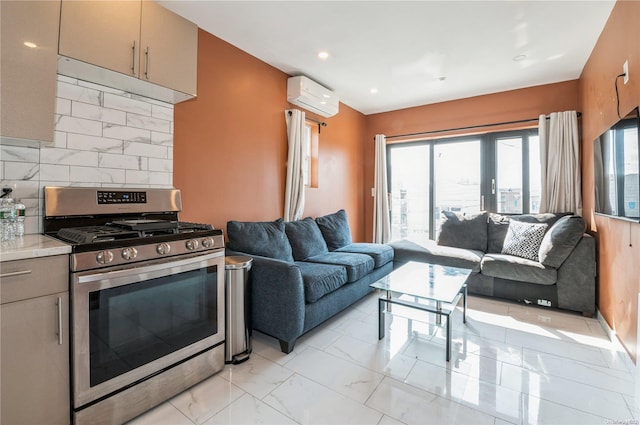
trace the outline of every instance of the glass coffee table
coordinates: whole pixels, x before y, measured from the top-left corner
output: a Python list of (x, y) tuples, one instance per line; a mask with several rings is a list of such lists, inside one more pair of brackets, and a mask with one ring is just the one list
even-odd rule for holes
[[(446, 361), (450, 361), (451, 351), (451, 331), (450, 316), (462, 297), (463, 301), (463, 323), (466, 323), (467, 287), (465, 283), (472, 270), (468, 269), (418, 262), (409, 262), (369, 286), (386, 292), (386, 296), (380, 297), (379, 302), (378, 322), (379, 328), (379, 339), (383, 339), (385, 335), (385, 303), (387, 307), (386, 311), (391, 312), (391, 303), (436, 314), (436, 323), (441, 324), (442, 317), (446, 317)], [(403, 295), (414, 297), (414, 301), (398, 298)]]

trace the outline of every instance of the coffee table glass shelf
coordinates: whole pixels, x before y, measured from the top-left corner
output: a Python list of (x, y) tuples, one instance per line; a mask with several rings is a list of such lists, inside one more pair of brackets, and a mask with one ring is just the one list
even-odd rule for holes
[[(379, 339), (383, 339), (385, 335), (385, 325), (384, 312), (391, 312), (391, 303), (436, 314), (436, 323), (440, 325), (442, 316), (446, 317), (446, 361), (450, 361), (451, 353), (451, 331), (450, 316), (462, 297), (463, 301), (463, 323), (466, 323), (467, 288), (465, 283), (472, 270), (419, 262), (409, 262), (369, 286), (386, 292), (385, 296), (379, 297), (378, 310)], [(404, 295), (414, 297), (414, 301), (399, 298)]]

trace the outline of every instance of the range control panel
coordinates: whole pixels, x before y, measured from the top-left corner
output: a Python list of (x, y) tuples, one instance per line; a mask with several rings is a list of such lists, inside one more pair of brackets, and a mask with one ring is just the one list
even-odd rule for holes
[(116, 191), (110, 190), (108, 191), (97, 191), (97, 200), (98, 204), (142, 204), (147, 202), (147, 195), (145, 191)]

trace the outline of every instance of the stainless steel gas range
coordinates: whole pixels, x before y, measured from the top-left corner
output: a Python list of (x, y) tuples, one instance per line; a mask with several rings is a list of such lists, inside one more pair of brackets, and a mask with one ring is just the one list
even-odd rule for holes
[(72, 244), (70, 271), (72, 342), (72, 406), (74, 423), (113, 424), (125, 422), (224, 368), (224, 241), (222, 232), (208, 225), (180, 222), (177, 217), (182, 208), (180, 191), (175, 189), (131, 189), (68, 187), (46, 187), (44, 191), (45, 206), (44, 233)]

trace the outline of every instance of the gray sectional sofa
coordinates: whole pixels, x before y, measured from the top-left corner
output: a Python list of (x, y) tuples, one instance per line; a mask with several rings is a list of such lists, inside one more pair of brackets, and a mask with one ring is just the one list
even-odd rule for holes
[(351, 234), (345, 210), (314, 219), (310, 218), (286, 223), (280, 219), (269, 222), (250, 222), (228, 221), (227, 226), (227, 255), (245, 255), (254, 258), (251, 273), (251, 319), (253, 328), (278, 339), (283, 353), (290, 353), (293, 349), (297, 338), (355, 302), (372, 291), (369, 285), (393, 271), (394, 250), (387, 244), (352, 243)]
[(395, 253), (394, 259), (396, 268), (408, 261), (419, 261), (472, 269), (472, 273), (467, 281), (469, 293), (502, 298), (527, 303), (576, 311), (590, 317), (596, 312), (596, 267), (595, 240), (585, 232), (585, 223), (582, 217), (570, 214), (545, 214), (508, 216), (484, 212), (467, 215), (445, 211), (438, 240), (423, 244), (405, 240), (390, 243)]

